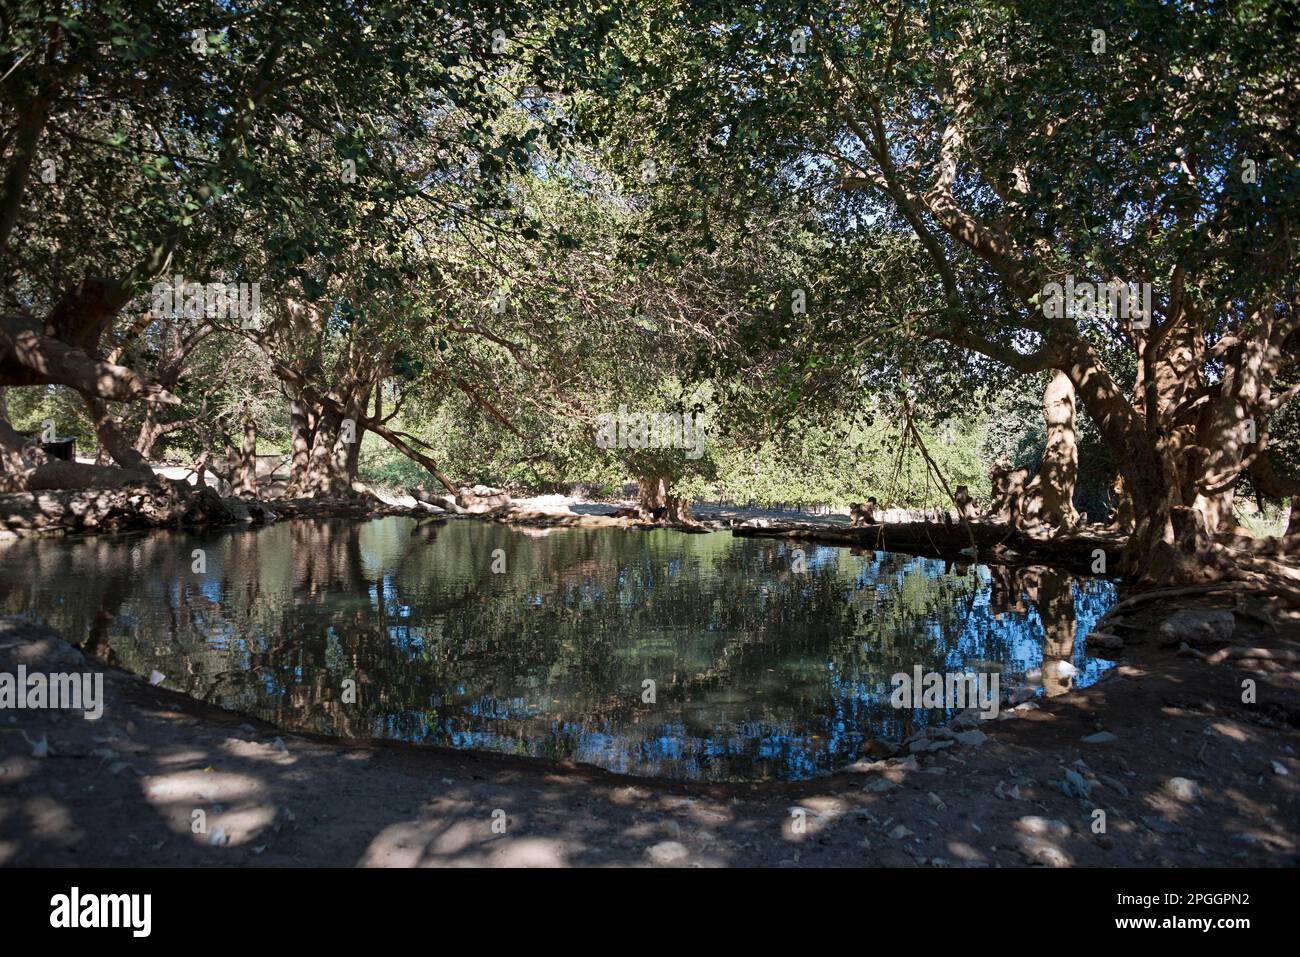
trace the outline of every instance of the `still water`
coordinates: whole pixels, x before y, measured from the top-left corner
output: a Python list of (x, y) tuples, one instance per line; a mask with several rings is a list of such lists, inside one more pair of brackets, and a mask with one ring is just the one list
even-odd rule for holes
[(1112, 584), (1041, 567), (964, 566), (903, 554), (664, 530), (576, 529), (520, 530), (466, 519), (431, 525), (391, 516), (367, 522), (297, 520), (260, 528), (15, 542), (0, 547), (0, 612), (40, 619), (101, 658), (143, 675), (159, 670), (166, 686), (286, 728), (343, 736), (388, 738), (591, 763), (629, 774), (699, 779), (808, 779), (853, 762), (870, 737), (900, 739), (921, 725), (946, 721), (945, 711), (894, 710), (889, 676), (902, 671), (999, 671), (1002, 689), (1028, 685), (1049, 696), (1094, 681), (1107, 663), (1084, 655), (1084, 637), (1115, 598)]

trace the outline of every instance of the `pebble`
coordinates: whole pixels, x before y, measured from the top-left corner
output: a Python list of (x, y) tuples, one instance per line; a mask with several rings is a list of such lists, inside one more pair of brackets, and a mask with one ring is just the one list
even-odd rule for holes
[(652, 863), (659, 865), (669, 865), (681, 862), (689, 856), (688, 848), (676, 841), (664, 841), (647, 848), (646, 853)]
[(1180, 801), (1189, 803), (1197, 801), (1201, 798), (1202, 794), (1200, 787), (1196, 781), (1183, 777), (1172, 777), (1165, 782), (1165, 790), (1173, 797)]
[(1080, 740), (1085, 743), (1094, 744), (1109, 743), (1118, 740), (1116, 735), (1108, 731), (1101, 731), (1096, 733), (1085, 736)]

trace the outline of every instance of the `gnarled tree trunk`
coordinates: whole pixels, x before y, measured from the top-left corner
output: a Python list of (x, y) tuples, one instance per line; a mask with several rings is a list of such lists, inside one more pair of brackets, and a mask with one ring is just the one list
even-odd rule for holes
[(256, 496), (257, 492), (256, 465), (256, 452), (257, 434), (256, 423), (246, 410), (243, 425), (244, 429), (243, 440), (240, 451), (239, 468), (239, 491), (241, 495), (249, 495)]

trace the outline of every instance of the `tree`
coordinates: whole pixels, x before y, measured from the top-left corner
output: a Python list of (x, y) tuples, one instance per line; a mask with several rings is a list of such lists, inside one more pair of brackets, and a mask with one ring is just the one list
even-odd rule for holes
[[(1269, 421), (1298, 391), (1278, 382), (1299, 361), (1300, 309), (1294, 238), (1300, 201), (1295, 116), (1299, 85), (1288, 49), (1296, 24), (1280, 4), (1238, 8), (1143, 5), (1100, 14), (1080, 3), (976, 3), (958, 8), (845, 2), (829, 4), (633, 3), (604, 54), (580, 63), (589, 86), (614, 90), (591, 109), (610, 117), (636, 100), (638, 129), (617, 128), (634, 163), (646, 149), (672, 154), (670, 189), (711, 191), (744, 205), (758, 192), (791, 194), (822, 211), (827, 230), (897, 237), (922, 270), (879, 303), (857, 304), (847, 282), (816, 303), (822, 317), (851, 318), (858, 339), (892, 335), (941, 343), (1024, 374), (1063, 372), (1115, 457), (1135, 522), (1124, 560), (1127, 571), (1152, 579), (1197, 574), (1211, 557), (1209, 538), (1230, 525), (1232, 492), (1247, 474), (1272, 495), (1298, 487), (1274, 471), (1268, 453)], [(1135, 284), (1148, 300), (1107, 311), (1104, 291), (1114, 282)], [(882, 260), (864, 254), (859, 268), (866, 279)], [(1055, 283), (1080, 295), (1063, 307)]]

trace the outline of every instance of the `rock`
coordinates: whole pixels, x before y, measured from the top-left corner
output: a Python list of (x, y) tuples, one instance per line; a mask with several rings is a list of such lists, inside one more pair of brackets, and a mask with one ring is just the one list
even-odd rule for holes
[(994, 790), (994, 796), (1001, 800), (1020, 800), (1020, 793), (1018, 784), (1013, 786), (1009, 789), (1005, 788), (1005, 782), (999, 781)]
[(1289, 775), (1288, 769), (1280, 761), (1274, 760), (1271, 763), (1271, 767), (1274, 773), (1281, 776), (1285, 776)]
[(1104, 632), (1092, 632), (1085, 638), (1086, 650), (1090, 653), (1112, 653), (1122, 651), (1125, 643), (1123, 638), (1112, 633)]
[(1085, 743), (1094, 744), (1110, 743), (1118, 740), (1116, 735), (1107, 731), (1101, 731), (1090, 735), (1085, 736), (1080, 740)]
[(937, 810), (942, 811), (947, 810), (947, 806), (943, 800), (938, 795), (933, 792), (928, 792), (927, 797), (929, 801)]
[(1056, 842), (1071, 836), (1071, 830), (1068, 824), (1057, 819), (1049, 819), (1034, 815), (1019, 818), (1015, 826), (1019, 834), (1017, 850), (1030, 863), (1053, 867), (1070, 867), (1075, 862)]
[(1028, 815), (1020, 817), (1015, 825), (1018, 832), (1030, 836), (1047, 837), (1062, 839), (1070, 836), (1072, 830), (1067, 823), (1058, 819), (1050, 819), (1035, 815)]
[(893, 839), (898, 840), (913, 836), (913, 832), (905, 826), (900, 824), (894, 828), (889, 832), (889, 836)]
[(1201, 799), (1202, 793), (1198, 783), (1190, 779), (1182, 777), (1174, 777), (1167, 780), (1164, 785), (1164, 789), (1168, 794), (1176, 799), (1185, 803), (1193, 803)]
[(862, 752), (863, 756), (868, 757), (891, 757), (896, 754), (898, 749), (896, 745), (890, 742), (880, 738), (874, 738), (869, 740), (863, 745)]
[(987, 739), (987, 735), (983, 732), (979, 730), (970, 730), (957, 733), (955, 737), (956, 742), (964, 746), (979, 746), (985, 743)]
[(1010, 695), (1008, 700), (1013, 707), (1029, 701), (1037, 696), (1035, 690), (1031, 688), (1020, 688), (1013, 691)]
[(863, 790), (872, 793), (883, 793), (896, 787), (898, 785), (885, 776), (875, 776), (864, 786)]
[(909, 756), (906, 758), (896, 758), (892, 759), (888, 762), (891, 768), (904, 771), (919, 771), (919, 764), (914, 756)]
[(162, 673), (154, 669), (149, 676), (149, 683), (154, 686), (161, 684), (165, 680), (166, 676)]
[(208, 843), (212, 846), (223, 846), (229, 843), (229, 838), (223, 827), (219, 826), (210, 833)]
[(1230, 640), (1235, 628), (1235, 620), (1232, 612), (1220, 609), (1183, 609), (1172, 615), (1160, 625), (1158, 632), (1161, 646), (1172, 647), (1184, 642), (1191, 646), (1222, 643)]
[(1053, 868), (1067, 868), (1073, 866), (1073, 860), (1063, 849), (1050, 841), (1039, 838), (1023, 838), (1018, 843), (1017, 849), (1027, 862)]
[(1076, 771), (1066, 768), (1064, 774), (1064, 779), (1058, 784), (1066, 796), (1084, 799), (1089, 798), (1092, 782), (1085, 778)]
[(477, 485), (472, 488), (461, 488), (455, 498), (456, 505), (464, 512), (472, 514), (482, 514), (500, 508), (508, 508), (512, 503), (511, 497), (507, 493), (481, 485)]
[(1111, 777), (1100, 775), (1099, 780), (1106, 786), (1125, 797), (1129, 796), (1130, 792), (1122, 783)]
[(647, 848), (646, 853), (652, 863), (659, 865), (671, 865), (680, 863), (686, 859), (689, 855), (687, 848), (677, 841), (664, 841)]

